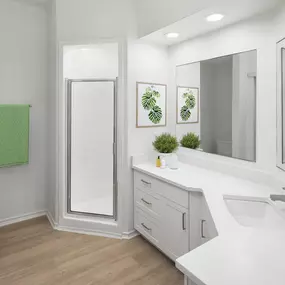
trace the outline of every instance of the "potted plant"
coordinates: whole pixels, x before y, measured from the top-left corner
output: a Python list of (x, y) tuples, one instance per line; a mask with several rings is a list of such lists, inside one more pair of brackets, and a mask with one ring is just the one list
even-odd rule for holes
[(185, 134), (182, 138), (180, 142), (181, 146), (186, 148), (195, 149), (199, 148), (201, 142), (199, 138), (199, 136), (192, 132)]
[(176, 160), (171, 157), (174, 151), (175, 152), (178, 148), (179, 144), (177, 138), (169, 133), (164, 133), (156, 137), (153, 143), (153, 145), (154, 149), (160, 154), (161, 158), (164, 158), (167, 166), (171, 167), (169, 164), (172, 162), (170, 161)]

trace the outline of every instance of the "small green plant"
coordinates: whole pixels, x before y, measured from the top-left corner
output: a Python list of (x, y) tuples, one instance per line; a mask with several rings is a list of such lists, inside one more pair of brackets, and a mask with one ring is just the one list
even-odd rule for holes
[(156, 137), (155, 141), (153, 143), (154, 149), (160, 153), (171, 153), (177, 150), (179, 144), (176, 137), (168, 133), (164, 133)]
[(201, 142), (200, 141), (199, 136), (194, 133), (190, 132), (183, 136), (180, 142), (181, 146), (186, 147), (184, 148), (197, 149), (199, 147)]

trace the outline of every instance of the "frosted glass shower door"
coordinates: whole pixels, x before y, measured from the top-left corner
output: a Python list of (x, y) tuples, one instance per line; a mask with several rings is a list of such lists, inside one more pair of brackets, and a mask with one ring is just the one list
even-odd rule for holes
[(69, 143), (68, 166), (69, 171), (68, 210), (70, 212), (100, 215), (113, 217), (115, 214), (115, 204), (114, 193), (116, 185), (116, 170), (115, 143), (116, 138), (115, 101), (115, 81), (98, 81), (86, 80), (84, 81), (68, 80), (69, 112)]

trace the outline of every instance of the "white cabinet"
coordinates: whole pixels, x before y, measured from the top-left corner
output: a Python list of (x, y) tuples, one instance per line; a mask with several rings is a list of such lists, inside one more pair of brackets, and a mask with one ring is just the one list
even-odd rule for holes
[(201, 231), (201, 244), (203, 244), (210, 240), (214, 238), (218, 235), (214, 222), (208, 207), (206, 200), (202, 194), (201, 199), (202, 206), (201, 209), (200, 225)]
[(190, 197), (190, 249), (192, 250), (210, 240), (218, 235), (215, 225), (210, 212), (205, 198), (202, 193), (195, 192), (191, 192)]
[(190, 251), (189, 244), (189, 237), (188, 214), (188, 209), (180, 206), (168, 200), (164, 199), (163, 207), (163, 211), (161, 220), (163, 232), (162, 240), (168, 255), (175, 259)]
[(190, 251), (189, 240), (189, 193), (186, 191), (154, 178), (148, 175), (135, 171), (134, 174), (134, 179), (135, 229), (156, 246), (174, 261), (179, 257)]
[(171, 184), (162, 181), (144, 173), (138, 171), (134, 171), (134, 197), (135, 229), (151, 242), (174, 261), (179, 257), (185, 254), (213, 238), (217, 236), (217, 232), (205, 198), (201, 192), (196, 192), (186, 191)]

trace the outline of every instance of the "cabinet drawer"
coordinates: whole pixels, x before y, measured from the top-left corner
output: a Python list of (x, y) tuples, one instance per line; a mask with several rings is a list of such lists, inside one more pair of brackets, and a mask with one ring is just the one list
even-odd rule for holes
[(134, 176), (134, 183), (135, 189), (138, 189), (153, 195), (159, 195), (164, 197), (182, 206), (187, 209), (189, 208), (189, 199), (188, 192), (184, 190), (167, 183), (159, 180), (148, 175), (135, 171)]
[(135, 189), (135, 206), (138, 207), (142, 208), (143, 210), (147, 212), (151, 215), (156, 218), (159, 216), (160, 210), (160, 202), (159, 198), (149, 194), (145, 192), (138, 189)]
[(157, 245), (158, 245), (159, 239), (159, 228), (157, 223), (148, 215), (141, 210), (137, 208), (136, 207), (135, 214), (135, 229), (138, 231), (149, 240), (153, 243)]
[(139, 172), (135, 171), (134, 176), (134, 182), (135, 188), (145, 191), (149, 192), (153, 192), (155, 187), (155, 179), (150, 176), (144, 174)]

